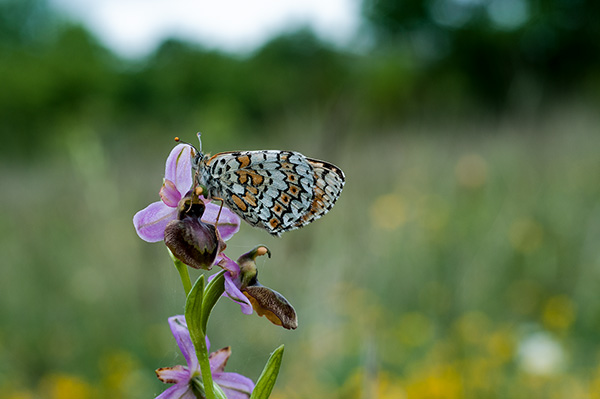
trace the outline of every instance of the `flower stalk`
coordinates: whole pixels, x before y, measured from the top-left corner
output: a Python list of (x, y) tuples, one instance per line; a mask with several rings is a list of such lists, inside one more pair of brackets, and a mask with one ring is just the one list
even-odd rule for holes
[(195, 340), (197, 342), (192, 341), (196, 350), (196, 355), (197, 353), (199, 363), (206, 396), (206, 399), (216, 399), (213, 381), (210, 366), (208, 354), (208, 349), (206, 343), (206, 337), (202, 335), (202, 339)]
[(188, 266), (173, 256), (172, 252), (169, 250), (169, 254), (172, 259), (181, 279), (185, 294), (185, 297), (187, 297), (192, 288), (191, 280), (190, 278)]

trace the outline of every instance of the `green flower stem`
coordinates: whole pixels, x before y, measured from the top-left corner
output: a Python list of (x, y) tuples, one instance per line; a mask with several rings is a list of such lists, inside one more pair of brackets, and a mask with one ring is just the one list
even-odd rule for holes
[(212, 377), (210, 369), (210, 365), (209, 360), (205, 337), (201, 337), (203, 338), (194, 343), (196, 352), (200, 366), (206, 397), (208, 399), (216, 399)]
[(169, 249), (169, 255), (170, 255), (179, 274), (182, 282), (185, 293), (186, 299), (192, 289), (192, 285), (189, 273), (189, 269), (187, 265), (182, 262), (178, 259), (174, 257)]
[(205, 286), (205, 279), (203, 275), (198, 278), (186, 299), (185, 312), (185, 316), (191, 338), (199, 363), (206, 396), (206, 399), (216, 399), (210, 367), (208, 355), (208, 349), (206, 343), (206, 333), (202, 327), (202, 314)]

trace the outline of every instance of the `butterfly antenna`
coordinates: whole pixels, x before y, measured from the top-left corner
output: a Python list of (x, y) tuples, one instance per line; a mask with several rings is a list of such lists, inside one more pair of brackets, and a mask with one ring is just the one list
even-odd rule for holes
[(199, 147), (200, 151), (202, 151), (202, 147), (201, 132), (197, 132), (197, 135), (199, 143)]
[(178, 137), (176, 136), (174, 139), (175, 142), (188, 145), (192, 147), (196, 152), (200, 152), (195, 146), (190, 143), (187, 142), (182, 140)]

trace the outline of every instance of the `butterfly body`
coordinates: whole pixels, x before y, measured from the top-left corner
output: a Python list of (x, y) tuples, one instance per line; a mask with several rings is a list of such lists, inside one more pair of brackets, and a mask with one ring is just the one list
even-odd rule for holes
[(227, 207), (252, 226), (259, 227), (274, 235), (301, 227), (317, 219), (330, 210), (340, 194), (345, 181), (344, 173), (338, 167), (326, 162), (308, 158), (298, 152), (270, 150), (240, 151), (219, 153), (211, 157), (205, 156), (202, 152), (198, 152), (193, 160), (197, 184), (206, 188), (208, 198), (212, 199), (221, 198)]

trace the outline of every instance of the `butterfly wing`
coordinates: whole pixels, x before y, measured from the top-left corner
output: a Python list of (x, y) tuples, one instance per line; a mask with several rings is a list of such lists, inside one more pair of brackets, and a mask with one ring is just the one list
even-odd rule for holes
[[(217, 154), (206, 161), (206, 167), (210, 174), (210, 179), (206, 182), (211, 196), (223, 199), (227, 207), (251, 225), (264, 229), (274, 235), (279, 235), (283, 232), (300, 227), (311, 220), (298, 224), (312, 210), (316, 177), (314, 169), (310, 161), (300, 153), (288, 151), (266, 151), (245, 151), (221, 153)], [(321, 216), (323, 212), (311, 219)]]
[(321, 217), (331, 209), (340, 195), (345, 183), (345, 176), (342, 170), (333, 164), (319, 160), (307, 158), (308, 163), (313, 167), (315, 183), (313, 191), (313, 200), (310, 207), (302, 217), (296, 221), (294, 227), (302, 227)]

